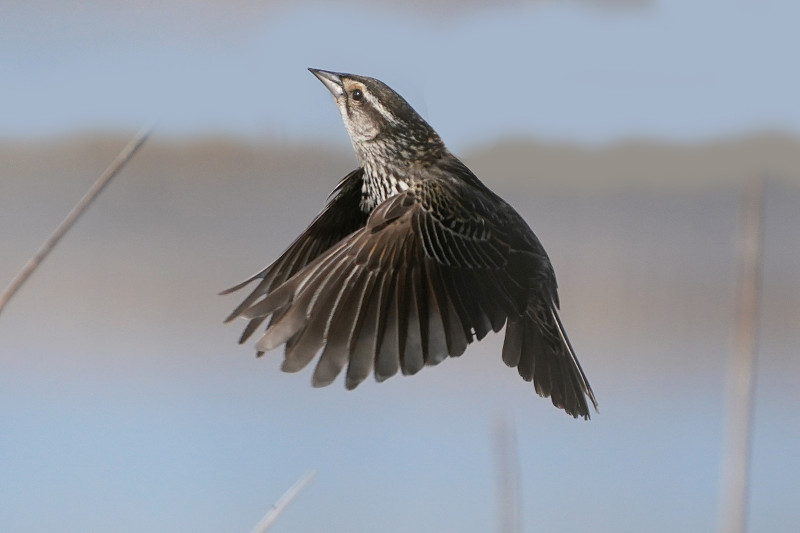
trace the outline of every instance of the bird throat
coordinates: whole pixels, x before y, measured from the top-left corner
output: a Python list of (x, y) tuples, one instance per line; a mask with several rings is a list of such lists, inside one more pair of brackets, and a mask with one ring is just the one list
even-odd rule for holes
[(413, 185), (413, 179), (409, 175), (409, 167), (425, 160), (429, 161), (441, 157), (446, 150), (438, 135), (427, 126), (416, 131), (412, 130), (403, 135), (381, 135), (369, 141), (353, 143), (357, 157), (364, 171), (362, 191), (361, 209), (368, 214), (376, 207), (387, 199), (406, 190)]
[(360, 204), (361, 210), (368, 214), (376, 207), (387, 199), (408, 189), (410, 184), (402, 167), (394, 165), (387, 165), (375, 160), (371, 160), (363, 163), (364, 172), (362, 184), (362, 198)]
[(355, 152), (364, 171), (362, 186), (362, 197), (360, 205), (362, 211), (369, 214), (372, 210), (387, 199), (408, 189), (411, 184), (408, 177), (408, 169), (412, 162), (417, 159), (415, 148), (404, 143), (389, 142), (385, 139), (373, 139), (372, 141), (354, 144)]

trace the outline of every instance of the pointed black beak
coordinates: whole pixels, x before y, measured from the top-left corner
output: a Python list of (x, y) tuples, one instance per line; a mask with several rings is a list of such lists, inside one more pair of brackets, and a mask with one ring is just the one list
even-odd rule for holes
[(332, 72), (311, 68), (307, 69), (318, 78), (336, 98), (344, 94), (344, 90), (342, 82), (342, 74)]

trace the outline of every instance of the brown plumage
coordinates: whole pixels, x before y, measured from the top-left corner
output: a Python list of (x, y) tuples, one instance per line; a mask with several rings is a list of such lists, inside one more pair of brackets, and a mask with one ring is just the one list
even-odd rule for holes
[(399, 372), (413, 374), (450, 356), (460, 356), (471, 342), (506, 326), (502, 360), (535, 386), (535, 390), (574, 417), (590, 418), (588, 400), (596, 407), (594, 396), (559, 319), (555, 276), (548, 257), (536, 236), (514, 209), (483, 185), (463, 163), (448, 151), (434, 130), (398, 95), (377, 79), (312, 70), (334, 95), (361, 165), (338, 184), (324, 210), (276, 262), (225, 294), (260, 279), (254, 290), (228, 317), (250, 320), (239, 342), (243, 342), (269, 318), (269, 326), (255, 345), (259, 354), (285, 344), (284, 371), (298, 372), (320, 354), (313, 376), (313, 386), (327, 386), (347, 366), (345, 384), (351, 390), (373, 372), (379, 382)]

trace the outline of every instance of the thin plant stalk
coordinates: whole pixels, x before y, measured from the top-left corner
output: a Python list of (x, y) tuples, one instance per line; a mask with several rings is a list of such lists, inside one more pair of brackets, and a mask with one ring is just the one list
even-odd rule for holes
[(306, 473), (285, 492), (281, 497), (268, 511), (264, 516), (252, 530), (251, 533), (263, 533), (269, 529), (284, 510), (314, 478), (316, 474), (316, 470), (311, 470)]
[(94, 201), (101, 191), (126, 164), (143, 144), (150, 135), (152, 128), (145, 128), (136, 135), (123, 149), (54, 231), (37, 252), (26, 264), (5, 290), (0, 298), (0, 314), (9, 301), (33, 273), (84, 212)]
[(513, 424), (505, 417), (499, 418), (495, 426), (495, 467), (497, 474), (497, 508), (499, 533), (521, 533), (521, 509), (520, 466), (515, 432)]
[(765, 182), (763, 177), (756, 177), (747, 182), (743, 191), (740, 215), (738, 243), (738, 270), (734, 348), (729, 371), (726, 422), (725, 451), (723, 470), (721, 533), (745, 533), (747, 517), (749, 471), (752, 428), (753, 402), (755, 383), (755, 370), (761, 282), (763, 227), (763, 201)]

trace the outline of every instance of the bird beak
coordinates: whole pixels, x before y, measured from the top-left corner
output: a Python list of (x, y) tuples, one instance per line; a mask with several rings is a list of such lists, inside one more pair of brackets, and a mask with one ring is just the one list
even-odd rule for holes
[(313, 74), (325, 85), (336, 99), (344, 94), (344, 90), (341, 75), (336, 73), (317, 69), (309, 68), (308, 70)]

